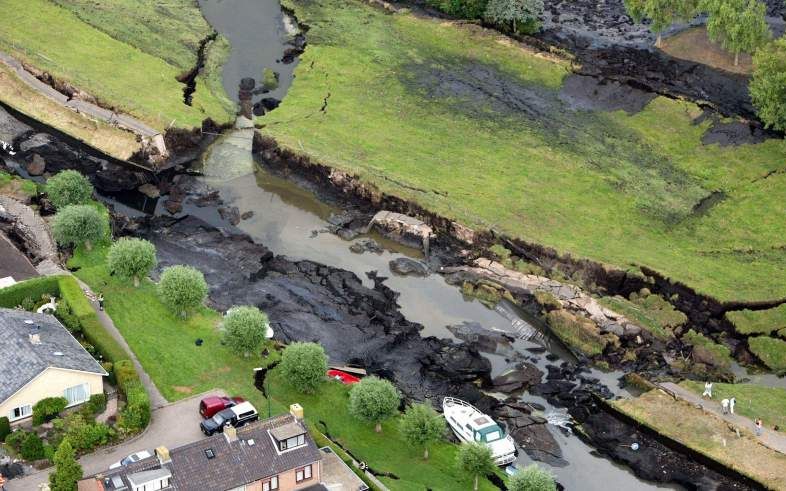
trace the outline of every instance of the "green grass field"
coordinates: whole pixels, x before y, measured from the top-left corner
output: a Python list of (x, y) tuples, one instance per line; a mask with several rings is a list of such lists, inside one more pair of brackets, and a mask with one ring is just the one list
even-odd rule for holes
[[(204, 307), (185, 321), (169, 311), (158, 301), (153, 282), (147, 278), (139, 288), (109, 275), (104, 261), (108, 246), (104, 245), (96, 246), (90, 254), (80, 248), (68, 265), (79, 270), (74, 273), (95, 291), (104, 293), (106, 310), (162, 394), (171, 401), (216, 388), (241, 395), (256, 405), (260, 412), (266, 412), (267, 402), (261, 392), (254, 387), (253, 368), (267, 365), (279, 357), (277, 352), (267, 358), (239, 356), (220, 344), (220, 336), (217, 326), (220, 319), (219, 313)], [(450, 489), (471, 489), (471, 480), (457, 471), (454, 464), (457, 446), (446, 442), (432, 447), (430, 461), (422, 461), (422, 450), (408, 445), (398, 431), (398, 417), (384, 423), (382, 435), (376, 434), (371, 425), (352, 419), (347, 412), (348, 388), (335, 382), (326, 382), (315, 394), (307, 396), (297, 393), (274, 369), (269, 376), (268, 388), (274, 413), (285, 411), (294, 402), (302, 403), (308, 420), (378, 472), (390, 472), (400, 479), (382, 478), (386, 485), (395, 490)], [(488, 480), (482, 480), (480, 489), (489, 490), (496, 489)], [(204, 340), (203, 346), (197, 347), (194, 342), (198, 337)]]
[(204, 118), (210, 117), (219, 122), (231, 121), (234, 109), (223, 91), (208, 83), (211, 74), (199, 75), (192, 107), (183, 103), (183, 84), (175, 79), (191, 68), (196, 59), (196, 44), (210, 29), (193, 2), (182, 0), (168, 2), (169, 7), (156, 6), (154, 1), (108, 0), (100, 3), (62, 0), (63, 8), (49, 0), (4, 0), (0, 5), (4, 26), (0, 33), (0, 49), (94, 95), (102, 104), (130, 114), (158, 129), (162, 130), (172, 124), (179, 127), (198, 127)]
[(786, 329), (786, 305), (782, 305), (772, 309), (753, 311), (749, 310), (735, 311), (729, 312), (725, 314), (726, 319), (734, 325), (736, 331), (742, 334), (769, 334), (782, 329)]
[[(307, 48), (297, 69), (295, 83), (279, 109), (259, 121), (281, 144), (324, 163), (356, 174), (384, 191), (413, 200), (430, 209), (471, 226), (489, 228), (626, 269), (645, 265), (721, 300), (760, 300), (786, 297), (786, 255), (782, 254), (784, 227), (780, 215), (786, 192), (786, 172), (767, 173), (786, 168), (779, 141), (735, 147), (703, 146), (700, 139), (710, 123), (692, 124), (702, 111), (693, 104), (657, 97), (640, 113), (573, 111), (558, 99), (568, 68), (519, 48), (495, 34), (403, 13), (391, 15), (354, 0), (288, 1), (299, 19), (310, 26)], [(727, 197), (704, 213), (693, 210), (716, 190)], [(319, 110), (329, 94), (325, 112)]]
[(754, 354), (769, 368), (775, 372), (782, 375), (786, 374), (786, 341), (781, 339), (762, 336), (748, 338), (748, 344), (750, 351)]

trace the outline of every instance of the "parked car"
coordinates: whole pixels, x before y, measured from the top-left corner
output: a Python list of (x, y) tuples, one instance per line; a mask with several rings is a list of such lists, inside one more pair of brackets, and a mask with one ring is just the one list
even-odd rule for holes
[(124, 458), (120, 461), (110, 465), (109, 469), (115, 469), (126, 466), (130, 464), (138, 461), (152, 456), (151, 452), (146, 450), (142, 450), (131, 454)]
[(230, 408), (245, 401), (242, 397), (209, 396), (201, 399), (199, 406), (199, 412), (204, 419), (210, 418), (220, 411)]
[(258, 420), (259, 416), (253, 405), (248, 402), (242, 402), (230, 408), (220, 411), (210, 418), (203, 420), (200, 424), (201, 429), (204, 434), (209, 436), (217, 432), (223, 432), (224, 427), (228, 424), (234, 427), (240, 427), (250, 422)]
[(339, 370), (333, 369), (327, 370), (327, 375), (329, 378), (337, 380), (343, 383), (348, 385), (353, 384), (360, 382), (359, 378), (346, 372)]

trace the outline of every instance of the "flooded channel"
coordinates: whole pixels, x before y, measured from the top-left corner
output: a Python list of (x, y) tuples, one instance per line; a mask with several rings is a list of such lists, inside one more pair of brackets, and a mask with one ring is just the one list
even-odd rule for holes
[[(237, 207), (241, 214), (252, 210), (253, 214), (236, 226), (273, 252), (295, 260), (306, 259), (353, 272), (369, 286), (374, 285), (366, 274), (373, 271), (386, 278), (385, 284), (400, 295), (397, 301), (407, 319), (424, 325), (422, 336), (434, 336), (459, 342), (451, 328), (467, 324), (489, 331), (503, 332), (516, 339), (504, 351), (483, 354), (492, 363), (492, 376), (496, 376), (522, 359), (532, 363), (545, 372), (548, 366), (575, 361), (571, 354), (547, 332), (539, 319), (530, 316), (515, 305), (505, 300), (491, 309), (476, 299), (465, 297), (457, 287), (448, 284), (441, 275), (433, 273), (425, 277), (398, 276), (390, 270), (389, 261), (404, 257), (423, 261), (423, 252), (387, 240), (375, 233), (347, 241), (328, 231), (330, 215), (340, 213), (340, 209), (319, 199), (315, 194), (267, 171), (250, 158), (248, 130), (236, 128), (220, 138), (203, 156), (201, 170), (204, 182), (219, 191), (225, 207)], [(596, 490), (617, 489), (675, 489), (641, 481), (628, 470), (600, 456), (576, 436), (554, 425), (547, 425), (562, 450), (562, 459), (550, 467), (560, 482), (568, 489)], [(619, 396), (629, 395), (617, 384), (621, 373), (606, 373), (593, 370), (589, 376), (598, 379)], [(216, 226), (227, 225), (214, 209), (193, 207), (185, 210)], [(524, 395), (521, 400), (539, 403), (545, 408), (542, 415), (555, 423), (560, 422), (560, 409), (553, 407), (542, 398)], [(383, 246), (382, 252), (355, 253), (349, 250), (352, 244), (371, 237)], [(519, 463), (525, 465), (531, 461), (524, 451), (520, 451)]]

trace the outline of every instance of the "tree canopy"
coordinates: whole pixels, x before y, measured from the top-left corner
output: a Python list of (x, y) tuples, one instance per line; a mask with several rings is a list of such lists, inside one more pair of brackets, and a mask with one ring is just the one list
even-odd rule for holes
[(517, 33), (519, 25), (526, 26), (525, 32), (530, 33), (535, 31), (539, 22), (539, 18), (543, 13), (544, 7), (543, 0), (490, 0), (486, 7), (484, 15), (485, 19), (498, 25), (504, 25), (511, 24), (513, 31)]
[(316, 389), (325, 379), (327, 368), (327, 356), (322, 346), (314, 343), (295, 342), (285, 348), (279, 368), (290, 384), (302, 393), (313, 393)]
[(425, 404), (411, 404), (402, 415), (400, 423), (400, 430), (405, 439), (411, 446), (424, 447), (424, 459), (428, 459), (429, 454), (428, 445), (438, 441), (444, 437), (446, 430), (446, 424), (444, 418), (438, 413), (434, 409), (431, 405)]
[(350, 392), (349, 405), (349, 411), (351, 415), (359, 419), (374, 423), (376, 432), (382, 432), (381, 422), (386, 419), (396, 414), (401, 398), (399, 391), (389, 381), (373, 376), (365, 378), (353, 386)]
[(77, 485), (77, 481), (82, 478), (82, 468), (76, 460), (75, 453), (68, 439), (65, 437), (58, 447), (54, 454), (53, 459), (55, 470), (49, 475), (50, 491), (74, 491)]
[(657, 34), (656, 46), (660, 46), (662, 32), (676, 22), (689, 20), (697, 14), (699, 0), (624, 0), (624, 4), (628, 14), (636, 23), (640, 23), (647, 19), (650, 21), (650, 30)]
[(49, 179), (46, 184), (46, 191), (49, 198), (55, 208), (60, 209), (70, 205), (85, 204), (92, 200), (93, 188), (92, 184), (81, 174), (77, 171), (73, 170), (64, 170)]
[(770, 39), (771, 35), (766, 19), (766, 5), (758, 0), (704, 0), (700, 6), (708, 13), (707, 30), (709, 36), (713, 41), (720, 42), (723, 48), (735, 55), (734, 65), (738, 65), (740, 52), (751, 53), (763, 45)]
[(182, 317), (186, 317), (189, 311), (201, 305), (208, 293), (208, 287), (203, 275), (198, 269), (189, 266), (177, 265), (166, 268), (162, 274), (158, 286), (158, 294), (163, 303)]
[(535, 463), (532, 463), (514, 474), (509, 480), (507, 488), (510, 491), (556, 491), (557, 489), (554, 477), (550, 472), (542, 468)]
[(247, 356), (252, 352), (258, 349), (264, 343), (269, 324), (267, 315), (254, 306), (236, 306), (227, 311), (221, 326), (224, 342), (234, 351), (242, 353)]
[(457, 455), (457, 465), (461, 471), (474, 477), (474, 490), (477, 491), (478, 485), (479, 477), (488, 475), (494, 472), (496, 468), (490, 448), (482, 444), (473, 442), (462, 444)]
[(781, 37), (768, 45), (757, 50), (753, 58), (754, 66), (753, 76), (749, 86), (751, 97), (759, 116), (767, 127), (786, 132), (786, 37)]
[(108, 268), (114, 274), (122, 278), (128, 278), (133, 279), (134, 286), (139, 286), (140, 279), (148, 274), (157, 265), (155, 246), (147, 240), (135, 238), (121, 238), (110, 247), (107, 257)]
[(59, 211), (55, 216), (52, 223), (52, 232), (55, 239), (60, 245), (70, 245), (75, 247), (84, 244), (87, 250), (91, 250), (93, 244), (106, 236), (108, 229), (108, 218), (91, 205), (70, 205)]

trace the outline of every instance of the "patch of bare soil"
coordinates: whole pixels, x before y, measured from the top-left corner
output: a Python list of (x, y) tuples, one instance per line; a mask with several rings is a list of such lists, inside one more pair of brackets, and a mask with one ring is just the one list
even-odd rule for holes
[(695, 27), (678, 33), (663, 40), (661, 50), (674, 57), (708, 65), (728, 72), (747, 75), (752, 72), (752, 57), (747, 54), (739, 54), (739, 65), (734, 66), (734, 55), (726, 51), (718, 44), (709, 40), (705, 27)]

